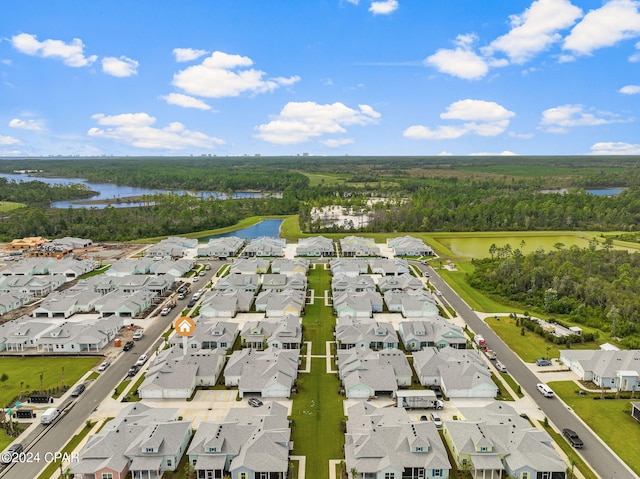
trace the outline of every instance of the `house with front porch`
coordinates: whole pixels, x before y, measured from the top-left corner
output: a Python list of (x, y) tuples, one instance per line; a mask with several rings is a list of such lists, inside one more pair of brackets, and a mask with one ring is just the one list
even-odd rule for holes
[(411, 290), (407, 291), (388, 291), (384, 294), (383, 298), (389, 312), (394, 312), (401, 313), (404, 318), (423, 318), (428, 319), (440, 317), (440, 311), (432, 295), (424, 290)]
[(230, 290), (216, 291), (212, 294), (206, 294), (200, 306), (199, 312), (200, 316), (207, 318), (232, 318), (236, 317), (237, 313), (246, 313), (250, 311), (255, 299), (253, 293), (245, 291), (229, 289)]
[(349, 316), (357, 318), (369, 318), (373, 317), (373, 313), (379, 313), (383, 311), (383, 300), (381, 295), (376, 291), (364, 291), (357, 293), (340, 293), (334, 296), (333, 301), (333, 306), (336, 316), (340, 317)]
[(184, 237), (169, 237), (162, 240), (158, 243), (147, 248), (144, 253), (147, 257), (166, 258), (172, 258), (183, 257), (190, 250), (195, 249), (198, 245), (198, 240)]
[(264, 291), (259, 294), (255, 302), (255, 308), (257, 312), (264, 312), (267, 317), (277, 318), (289, 315), (302, 316), (305, 305), (306, 297), (304, 292), (296, 290), (289, 290), (280, 292)]
[(200, 256), (218, 258), (226, 258), (232, 256), (237, 256), (238, 253), (245, 244), (245, 240), (235, 236), (228, 236), (230, 237), (214, 238), (210, 239), (206, 245), (197, 249), (197, 255)]
[(242, 274), (230, 274), (219, 279), (213, 287), (213, 291), (242, 291), (251, 293), (252, 295), (256, 295), (260, 289), (261, 283), (261, 275), (254, 273), (244, 273)]
[(331, 282), (331, 287), (333, 295), (340, 295), (344, 293), (358, 293), (366, 291), (371, 292), (376, 292), (376, 285), (374, 279), (369, 275), (348, 276), (342, 273), (338, 273), (333, 275)]
[(298, 242), (296, 253), (297, 256), (312, 257), (328, 257), (335, 256), (335, 247), (332, 239), (321, 236), (315, 236), (317, 237), (301, 238)]
[(640, 350), (560, 350), (560, 362), (569, 367), (583, 381), (592, 382), (601, 388), (624, 391), (640, 391)]
[(394, 256), (414, 256), (418, 257), (423, 256), (433, 256), (434, 254), (433, 249), (425, 244), (423, 240), (409, 236), (400, 236), (402, 237), (389, 238), (386, 242), (388, 247), (392, 248)]
[(40, 304), (40, 306), (33, 310), (32, 314), (34, 318), (68, 318), (77, 313), (88, 313), (94, 310), (96, 302), (103, 296), (99, 293), (78, 287), (62, 291), (54, 292), (47, 296)]
[(405, 259), (395, 259), (377, 258), (369, 260), (369, 265), (373, 274), (378, 274), (385, 277), (390, 276), (394, 276), (409, 275), (410, 273), (408, 263)]
[[(213, 320), (204, 316), (199, 316), (194, 319), (196, 326), (193, 335), (189, 336), (187, 342), (189, 351), (221, 349), (226, 351), (232, 348), (238, 335), (238, 324), (229, 321)], [(183, 337), (174, 334), (169, 341), (172, 347), (183, 348)]]
[(357, 471), (358, 477), (374, 479), (421, 479), (438, 477), (448, 479), (451, 467), (445, 447), (433, 422), (429, 421), (416, 421), (402, 408), (379, 408), (370, 403), (362, 401), (348, 408), (344, 449), (346, 471)]
[(29, 296), (25, 293), (17, 292), (10, 293), (4, 293), (0, 294), (0, 316), (19, 308), (28, 304), (30, 300)]
[(369, 270), (368, 262), (364, 259), (346, 258), (341, 257), (341, 258), (332, 259), (329, 263), (331, 274), (334, 275), (342, 274), (348, 277), (356, 277), (361, 274), (367, 274)]
[(240, 333), (241, 343), (242, 347), (263, 350), (269, 347), (276, 349), (300, 349), (302, 341), (302, 328), (301, 317), (294, 315), (287, 315), (281, 318), (267, 318), (257, 321), (248, 321), (243, 325)]
[(399, 344), (397, 334), (392, 324), (368, 318), (359, 318), (352, 316), (343, 316), (336, 318), (335, 337), (337, 344), (337, 349), (342, 350), (357, 348), (368, 348), (374, 350), (379, 350), (389, 348), (398, 348)]
[(4, 322), (0, 326), (0, 342), (1, 340), (0, 350), (11, 352), (23, 352), (27, 350), (37, 348), (39, 339), (50, 330), (54, 328), (56, 324), (36, 320), (28, 316), (24, 316), (16, 320)]
[(150, 274), (151, 268), (154, 262), (154, 259), (149, 257), (143, 257), (141, 258), (127, 258), (121, 259), (113, 263), (112, 265), (104, 274), (108, 276), (122, 277), (132, 275), (143, 275)]
[(286, 245), (286, 241), (280, 238), (266, 237), (261, 237), (253, 240), (246, 246), (241, 255), (248, 257), (284, 257), (284, 248)]
[(401, 274), (396, 276), (385, 276), (379, 279), (378, 284), (381, 293), (385, 293), (388, 291), (398, 292), (419, 291), (424, 291), (424, 286), (421, 280), (409, 274)]
[(375, 243), (374, 239), (355, 236), (348, 236), (339, 240), (342, 256), (347, 257), (371, 257), (380, 256), (380, 248)]
[(280, 258), (272, 260), (271, 269), (271, 273), (284, 274), (288, 276), (299, 274), (306, 276), (309, 270), (310, 264), (310, 260), (303, 258), (296, 258), (292, 259)]
[(250, 258), (238, 258), (231, 264), (230, 271), (230, 275), (241, 274), (245, 275), (248, 274), (265, 274), (269, 271), (270, 265), (270, 260), (262, 258), (252, 257)]
[(434, 347), (440, 349), (448, 346), (454, 349), (466, 349), (468, 340), (463, 331), (462, 328), (439, 316), (436, 316), (431, 319), (423, 320), (401, 321), (398, 326), (398, 332), (404, 346), (407, 351), (418, 351), (425, 348)]
[(150, 308), (153, 304), (153, 300), (156, 295), (150, 291), (138, 291), (128, 294), (124, 294), (119, 291), (114, 291), (104, 296), (96, 301), (95, 306), (96, 311), (100, 313), (103, 318), (112, 315), (125, 318), (132, 318)]
[(307, 286), (307, 282), (306, 275), (299, 273), (290, 275), (286, 275), (282, 273), (275, 274), (266, 274), (262, 276), (262, 291), (268, 291), (279, 292), (289, 290), (294, 290), (306, 292)]
[(48, 330), (37, 339), (37, 350), (41, 352), (58, 353), (98, 352), (116, 338), (117, 334), (124, 326), (122, 318), (113, 316), (96, 320), (70, 323), (71, 322), (65, 322)]
[(64, 275), (56, 274), (55, 275), (39, 276), (20, 275), (6, 276), (0, 276), (0, 293), (22, 293), (26, 294), (32, 298), (39, 298), (44, 297), (57, 289), (65, 283), (67, 279)]

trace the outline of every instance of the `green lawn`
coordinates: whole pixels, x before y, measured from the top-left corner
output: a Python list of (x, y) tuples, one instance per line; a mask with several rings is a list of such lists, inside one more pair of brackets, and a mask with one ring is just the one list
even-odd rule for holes
[(2, 357), (0, 361), (0, 371), (9, 378), (0, 385), (0, 405), (6, 406), (19, 397), (22, 383), (23, 400), (28, 391), (37, 391), (41, 389), (40, 378), (42, 374), (42, 387), (45, 391), (61, 387), (64, 373), (64, 384), (67, 388), (77, 382), (87, 371), (96, 366), (102, 361), (103, 357), (38, 357), (18, 358)]
[(317, 268), (309, 270), (308, 280), (309, 290), (314, 289), (315, 293), (315, 300), (313, 305), (306, 305), (303, 320), (304, 333), (305, 341), (312, 341), (312, 354), (325, 354), (326, 347), (325, 342), (334, 340), (333, 333), (336, 324), (332, 308), (324, 305), (324, 291), (330, 289), (331, 276), (328, 271), (321, 268)]
[[(516, 326), (514, 320), (505, 316), (501, 316), (499, 321), (493, 318), (487, 318), (486, 322), (515, 353), (525, 362), (535, 362), (536, 359), (544, 357), (554, 358), (558, 358), (560, 349), (566, 349), (565, 345), (557, 345), (553, 343), (545, 341), (542, 337), (526, 329), (525, 336), (521, 335), (521, 328)], [(581, 344), (572, 344), (571, 349), (597, 349), (597, 344), (593, 342)]]
[(0, 213), (3, 213), (11, 211), (17, 209), (22, 208), (26, 206), (26, 204), (6, 201), (0, 201)]
[(630, 415), (631, 408), (629, 399), (593, 399), (601, 397), (599, 393), (589, 394), (585, 396), (576, 395), (577, 385), (570, 381), (552, 382), (548, 383), (557, 395), (583, 420), (591, 427), (594, 431), (636, 474), (640, 475), (640, 455), (637, 447), (630, 446), (640, 444), (640, 428), (637, 422)]

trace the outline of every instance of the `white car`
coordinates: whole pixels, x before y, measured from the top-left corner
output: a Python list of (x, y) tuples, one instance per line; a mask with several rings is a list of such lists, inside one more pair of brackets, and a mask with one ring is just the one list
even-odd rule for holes
[(141, 366), (145, 364), (148, 358), (148, 357), (145, 353), (138, 358), (138, 359), (135, 364), (135, 366)]
[(106, 360), (99, 365), (98, 370), (99, 372), (106, 370), (110, 365), (110, 361)]
[(133, 335), (133, 339), (135, 340), (139, 340), (143, 337), (144, 333), (143, 329), (137, 329)]
[(171, 312), (171, 308), (167, 307), (166, 307), (162, 309), (160, 314), (162, 315), (160, 316), (166, 316)]

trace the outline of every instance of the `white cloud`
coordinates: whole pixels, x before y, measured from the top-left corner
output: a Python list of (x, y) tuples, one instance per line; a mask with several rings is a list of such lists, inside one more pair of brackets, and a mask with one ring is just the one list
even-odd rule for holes
[(621, 88), (620, 87), (619, 93), (625, 94), (629, 95), (640, 94), (640, 85), (627, 85)]
[(576, 104), (569, 104), (548, 109), (543, 111), (540, 125), (543, 130), (552, 133), (567, 133), (569, 128), (579, 126), (596, 126), (606, 124), (627, 122), (628, 120), (622, 119), (612, 113), (592, 110), (586, 111), (582, 105)]
[(180, 106), (186, 108), (194, 108), (202, 110), (210, 110), (213, 108), (203, 101), (194, 97), (182, 94), (176, 93), (172, 93), (161, 97), (163, 99), (169, 104)]
[(323, 105), (313, 102), (288, 102), (276, 118), (268, 123), (257, 126), (258, 133), (254, 136), (268, 142), (278, 144), (292, 144), (303, 143), (313, 138), (328, 134), (346, 133), (346, 126), (373, 124), (382, 116), (368, 105), (359, 105), (357, 110), (350, 108), (339, 102)]
[(504, 151), (498, 153), (490, 152), (478, 152), (469, 154), (469, 156), (517, 156), (518, 154), (508, 150), (502, 150)]
[(20, 144), (21, 140), (18, 139), (10, 136), (6, 136), (0, 135), (0, 145), (4, 146), (5, 145), (13, 145)]
[(381, 14), (385, 16), (392, 13), (399, 8), (398, 0), (387, 0), (383, 1), (372, 1), (372, 2), (368, 10), (375, 15)]
[(39, 120), (25, 120), (16, 118), (9, 121), (8, 127), (19, 129), (32, 131), (41, 132), (45, 131), (45, 126), (43, 121)]
[(249, 68), (254, 63), (250, 58), (238, 55), (233, 55), (222, 52), (216, 50), (200, 64), (189, 67), (175, 74), (173, 78), (173, 85), (183, 90), (188, 94), (210, 98), (233, 97), (245, 93), (255, 94), (273, 91), (277, 88), (284, 85), (290, 85), (300, 80), (298, 76), (286, 78), (281, 77), (268, 79), (264, 78), (265, 72)]
[(614, 45), (623, 40), (640, 36), (640, 14), (638, 10), (639, 2), (635, 0), (610, 0), (601, 7), (588, 12), (580, 23), (576, 25), (565, 39), (563, 48), (579, 55), (588, 55), (597, 49)]
[(632, 144), (620, 142), (598, 142), (591, 146), (591, 154), (598, 155), (640, 155), (640, 144)]
[(521, 133), (509, 132), (507, 136), (518, 139), (525, 140), (533, 138), (534, 134), (532, 133)]
[(173, 53), (177, 62), (185, 62), (194, 60), (210, 52), (204, 50), (188, 48), (174, 48)]
[(479, 79), (486, 75), (489, 69), (489, 65), (485, 59), (481, 57), (471, 50), (471, 45), (476, 38), (475, 35), (468, 34), (466, 35), (459, 35), (456, 40), (457, 47), (454, 49), (440, 49), (434, 54), (426, 58), (423, 62), (427, 65), (435, 67), (439, 71), (465, 79)]
[(345, 145), (354, 143), (354, 140), (345, 138), (346, 139), (333, 139), (321, 140), (320, 143), (325, 145), (325, 146), (333, 148), (338, 147)]
[(465, 123), (454, 125), (443, 125), (432, 128), (420, 125), (411, 126), (404, 131), (403, 136), (414, 140), (428, 139), (432, 140), (455, 139), (468, 134), (473, 134), (481, 136), (496, 136), (504, 132), (508, 128), (510, 118), (516, 115), (497, 103), (481, 100), (464, 99), (453, 103), (439, 117), (448, 120), (460, 120)]
[(582, 16), (582, 10), (574, 5), (568, 0), (536, 0), (520, 15), (511, 15), (510, 20), (512, 29), (506, 34), (497, 38), (486, 48), (485, 53), (491, 55), (497, 51), (503, 52), (515, 63), (522, 64), (529, 60), (539, 53), (547, 49), (551, 45), (561, 40), (561, 36), (558, 31), (572, 26), (578, 18)]
[(93, 127), (87, 132), (88, 136), (107, 139), (139, 148), (148, 149), (155, 149), (173, 151), (189, 148), (210, 149), (217, 145), (223, 145), (224, 141), (200, 132), (187, 130), (184, 125), (178, 122), (174, 122), (163, 128), (156, 128), (152, 126), (157, 120), (146, 113), (130, 113), (110, 116), (102, 114), (95, 114), (91, 118), (97, 121), (98, 125), (108, 127), (104, 128)]
[(91, 66), (98, 58), (95, 54), (85, 58), (84, 51), (84, 45), (81, 39), (75, 38), (69, 43), (65, 43), (60, 40), (54, 40), (48, 39), (41, 42), (37, 40), (37, 36), (29, 34), (24, 33), (12, 36), (11, 41), (13, 47), (22, 53), (33, 56), (39, 56), (45, 58), (53, 58), (60, 59), (67, 65), (73, 67)]
[(113, 57), (106, 57), (102, 59), (102, 69), (104, 73), (117, 77), (128, 77), (137, 74), (137, 69), (139, 65), (138, 61), (129, 58), (125, 56), (120, 56), (119, 58)]
[(443, 151), (437, 154), (439, 155), (436, 156), (453, 156), (453, 152)]

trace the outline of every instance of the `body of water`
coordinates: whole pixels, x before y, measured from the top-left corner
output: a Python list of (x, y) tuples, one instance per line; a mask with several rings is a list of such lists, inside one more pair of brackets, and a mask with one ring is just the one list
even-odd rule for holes
[(235, 236), (242, 238), (248, 241), (261, 237), (273, 237), (280, 238), (280, 228), (284, 220), (271, 219), (273, 220), (266, 220), (249, 227), (231, 232), (199, 238), (199, 242), (207, 243), (210, 239)]
[[(615, 196), (619, 194), (627, 188), (620, 187), (622, 188), (595, 189), (586, 189), (585, 192), (592, 195), (599, 196)], [(557, 193), (566, 194), (568, 191), (567, 187), (562, 189), (544, 190), (539, 191), (542, 193)]]
[[(123, 202), (110, 205), (114, 207), (123, 207), (144, 206), (145, 202), (126, 202), (125, 198), (145, 195), (160, 194), (192, 195), (197, 197), (227, 199), (229, 195), (219, 192), (191, 192), (183, 190), (153, 189), (104, 183), (90, 183), (85, 180), (76, 178), (45, 178), (21, 174), (0, 174), (1, 177), (18, 182), (40, 181), (51, 185), (58, 184), (62, 185), (81, 184), (97, 194), (87, 199), (94, 201), (104, 199), (105, 203), (82, 204), (84, 200), (65, 201), (55, 202), (51, 206), (55, 208), (103, 208), (108, 205), (107, 201), (117, 200)], [(266, 195), (262, 192), (238, 192), (233, 194), (231, 198), (259, 198)]]

